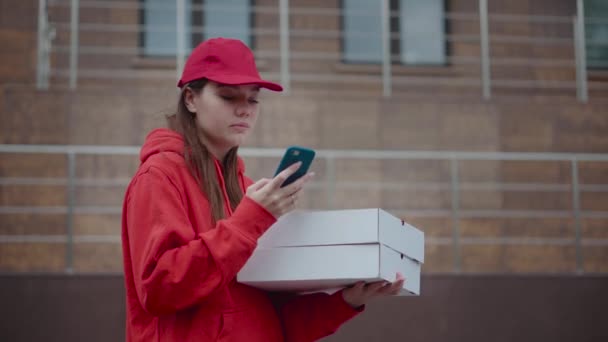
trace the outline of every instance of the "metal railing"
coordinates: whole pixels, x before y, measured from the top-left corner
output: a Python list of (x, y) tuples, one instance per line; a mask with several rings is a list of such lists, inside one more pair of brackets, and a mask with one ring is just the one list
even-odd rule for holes
[[(608, 246), (608, 239), (582, 237), (582, 223), (584, 219), (608, 219), (608, 211), (585, 210), (581, 205), (581, 193), (608, 192), (608, 184), (581, 184), (580, 163), (592, 162), (608, 164), (608, 154), (539, 153), (399, 151), (350, 150), (321, 150), (317, 153), (321, 177), (311, 185), (310, 189), (322, 190), (327, 201), (323, 209), (341, 208), (335, 196), (340, 190), (357, 189), (365, 191), (414, 191), (419, 194), (428, 191), (447, 191), (450, 195), (450, 208), (441, 207), (434, 209), (398, 208), (384, 208), (403, 218), (447, 218), (451, 223), (451, 238), (427, 236), (427, 246), (452, 246), (452, 272), (462, 272), (461, 247), (471, 245), (499, 245), (574, 246), (576, 253), (576, 273), (584, 273), (583, 247), (592, 246)], [(0, 154), (49, 154), (66, 156), (67, 178), (0, 177), (0, 187), (7, 185), (40, 185), (66, 187), (67, 193), (65, 205), (57, 206), (0, 206), (0, 216), (8, 214), (61, 214), (67, 217), (65, 234), (55, 235), (32, 235), (26, 234), (0, 235), (0, 244), (29, 243), (51, 243), (66, 244), (65, 272), (74, 272), (74, 245), (81, 243), (101, 243), (120, 244), (119, 226), (113, 227), (114, 235), (74, 234), (74, 216), (81, 214), (99, 214), (120, 215), (122, 208), (120, 202), (109, 205), (86, 205), (76, 202), (76, 192), (79, 187), (86, 186), (126, 188), (129, 178), (77, 178), (77, 156), (137, 156), (140, 147), (129, 146), (17, 145), (0, 145)], [(496, 181), (480, 182), (462, 181), (461, 164), (477, 161), (510, 162), (518, 161), (553, 162), (567, 162), (570, 166), (570, 183), (513, 183)], [(449, 163), (449, 179), (433, 181), (404, 181), (394, 182), (378, 180), (348, 181), (337, 172), (336, 163), (346, 160), (417, 161), (435, 161)], [(468, 218), (526, 219), (553, 218), (573, 221), (574, 235), (554, 237), (509, 237), (488, 235), (481, 237), (462, 236), (460, 228), (461, 221)], [(500, 208), (466, 208), (461, 207), (462, 193), (479, 191), (518, 192), (549, 192), (557, 194), (571, 194), (572, 207), (555, 210), (516, 210)], [(284, 151), (280, 149), (254, 148), (242, 148), (240, 154), (246, 158), (279, 158)], [(382, 204), (368, 202), (377, 207)], [(268, 174), (252, 175), (262, 177)]]
[[(382, 15), (382, 35), (372, 39), (382, 39), (382, 59), (377, 75), (349, 75), (344, 73), (310, 72), (299, 72), (291, 69), (295, 61), (316, 61), (341, 62), (342, 53), (320, 51), (312, 52), (293, 48), (292, 40), (297, 38), (318, 39), (341, 39), (345, 33), (339, 30), (291, 28), (289, 17), (295, 15), (306, 15), (330, 18), (340, 18), (347, 10), (337, 8), (292, 7), (287, 0), (279, 0), (276, 6), (251, 6), (253, 15), (276, 15), (278, 19), (278, 28), (252, 27), (251, 34), (255, 37), (276, 37), (278, 48), (269, 50), (255, 49), (257, 58), (270, 58), (278, 60), (279, 70), (265, 73), (266, 77), (281, 81), (288, 93), (293, 82), (331, 82), (340, 83), (352, 81), (375, 84), (381, 87), (383, 96), (392, 96), (394, 88), (403, 85), (441, 85), (457, 87), (479, 87), (482, 98), (489, 99), (496, 88), (524, 88), (571, 91), (582, 103), (588, 100), (590, 90), (608, 90), (608, 85), (601, 82), (588, 82), (585, 50), (587, 46), (608, 45), (606, 41), (586, 41), (585, 30), (586, 25), (606, 25), (608, 21), (596, 20), (585, 22), (583, 0), (577, 0), (577, 13), (561, 16), (531, 15), (511, 15), (488, 13), (487, 0), (480, 0), (477, 13), (445, 12), (443, 17), (448, 23), (479, 22), (479, 33), (446, 32), (446, 43), (464, 42), (478, 44), (480, 52), (478, 56), (447, 55), (448, 69), (453, 67), (479, 65), (478, 72), (456, 77), (416, 77), (399, 75), (392, 63), (400, 62), (400, 57), (391, 53), (391, 42), (399, 39), (399, 33), (391, 32), (391, 20), (400, 14), (389, 9), (389, 0), (381, 0), (378, 14), (364, 13), (360, 15)], [(79, 56), (140, 56), (143, 49), (135, 43), (131, 46), (85, 45), (79, 43), (79, 33), (143, 33), (146, 29), (135, 16), (132, 24), (105, 22), (81, 22), (79, 14), (83, 10), (106, 9), (132, 11), (144, 9), (144, 2), (129, 1), (39, 0), (38, 69), (38, 88), (48, 88), (49, 78), (68, 79), (69, 88), (75, 89), (80, 79), (172, 79), (175, 74), (179, 75), (189, 52), (186, 47), (185, 0), (176, 0), (176, 27), (155, 27), (148, 30), (176, 33), (175, 72), (134, 70), (129, 64), (121, 68), (87, 67), (79, 66)], [(573, 57), (554, 60), (548, 58), (512, 57), (493, 56), (491, 47), (495, 44), (524, 44), (571, 49)], [(576, 77), (556, 80), (530, 79), (505, 79), (492, 74), (492, 67), (548, 67), (571, 71)], [(492, 33), (491, 25), (504, 24), (556, 25), (573, 30), (571, 35), (561, 37), (508, 35)], [(51, 59), (57, 63), (67, 54), (67, 69), (60, 66), (52, 67)], [(69, 38), (69, 45), (52, 44), (54, 37)], [(205, 5), (190, 5), (191, 11), (204, 11)], [(193, 31), (204, 33), (205, 27), (193, 26)], [(348, 35), (370, 36), (365, 31)], [(69, 9), (69, 22), (65, 17), (64, 9)], [(168, 2), (163, 7), (169, 8), (175, 4)]]

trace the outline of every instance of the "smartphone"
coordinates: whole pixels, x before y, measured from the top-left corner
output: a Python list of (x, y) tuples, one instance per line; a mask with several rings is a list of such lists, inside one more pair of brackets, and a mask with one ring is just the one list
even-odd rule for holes
[(291, 146), (287, 148), (287, 149), (281, 160), (281, 161), (275, 173), (275, 176), (290, 166), (298, 162), (302, 162), (302, 163), (298, 170), (289, 177), (287, 179), (281, 186), (282, 187), (286, 186), (294, 182), (301, 177), (305, 175), (308, 171), (312, 163), (315, 156), (315, 151), (311, 149), (299, 146)]

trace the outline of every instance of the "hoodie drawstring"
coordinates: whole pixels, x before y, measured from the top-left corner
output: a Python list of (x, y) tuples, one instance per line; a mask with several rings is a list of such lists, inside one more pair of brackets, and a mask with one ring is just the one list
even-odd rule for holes
[(214, 159), (215, 166), (217, 175), (218, 175), (218, 179), (221, 187), (224, 199), (224, 204), (228, 213), (229, 216), (232, 216), (233, 213), (227, 192), (225, 182), (223, 175), (222, 167), (217, 159)]

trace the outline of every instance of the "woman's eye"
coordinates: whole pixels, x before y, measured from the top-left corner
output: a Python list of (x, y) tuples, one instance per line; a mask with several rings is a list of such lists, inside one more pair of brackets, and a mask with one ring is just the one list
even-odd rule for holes
[(256, 104), (260, 102), (256, 99), (249, 99), (249, 103), (254, 104)]
[(231, 101), (235, 99), (235, 97), (233, 96), (224, 95), (220, 95), (220, 97), (227, 101)]

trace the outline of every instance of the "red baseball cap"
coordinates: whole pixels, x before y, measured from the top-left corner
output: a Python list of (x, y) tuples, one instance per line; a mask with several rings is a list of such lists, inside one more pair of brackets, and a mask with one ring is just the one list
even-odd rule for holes
[(222, 38), (211, 38), (199, 44), (192, 52), (186, 62), (181, 78), (176, 86), (181, 88), (186, 84), (198, 79), (205, 78), (218, 83), (229, 85), (235, 85), (256, 84), (261, 87), (276, 91), (282, 91), (283, 89), (281, 85), (261, 79), (256, 67), (254, 55), (250, 49), (241, 41), (236, 39)]

